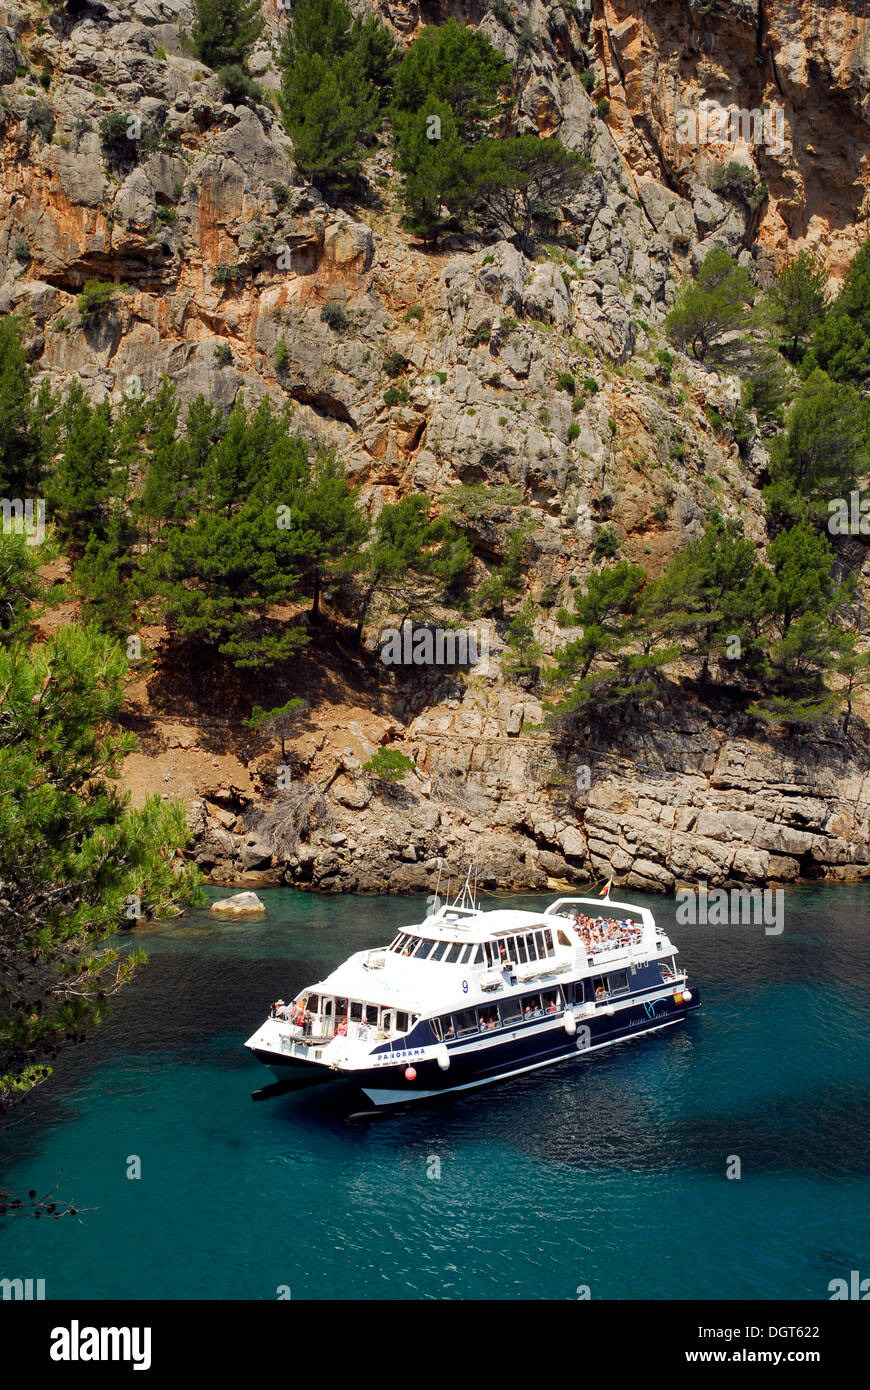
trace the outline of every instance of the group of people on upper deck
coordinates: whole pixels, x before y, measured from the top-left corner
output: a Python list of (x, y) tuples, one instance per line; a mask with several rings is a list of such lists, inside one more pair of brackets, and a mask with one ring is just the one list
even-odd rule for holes
[(641, 924), (626, 920), (592, 918), (574, 908), (570, 914), (578, 931), (581, 935), (588, 954), (635, 945), (640, 941), (643, 929)]

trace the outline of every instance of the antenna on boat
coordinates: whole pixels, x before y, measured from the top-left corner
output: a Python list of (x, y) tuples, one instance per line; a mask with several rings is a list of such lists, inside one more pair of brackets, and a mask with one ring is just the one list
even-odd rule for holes
[[(470, 862), (462, 891), (453, 905), (468, 910), (476, 910), (476, 903), (475, 899), (476, 887), (476, 869), (472, 862)], [(472, 876), (473, 872), (475, 876), (474, 885), (472, 882)]]

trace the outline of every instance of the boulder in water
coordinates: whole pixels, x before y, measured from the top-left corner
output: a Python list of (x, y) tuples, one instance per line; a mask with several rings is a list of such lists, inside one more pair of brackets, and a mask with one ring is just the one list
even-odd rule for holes
[(249, 891), (244, 891), (216, 902), (211, 905), (210, 911), (215, 914), (233, 917), (244, 917), (264, 915), (266, 910), (256, 893)]

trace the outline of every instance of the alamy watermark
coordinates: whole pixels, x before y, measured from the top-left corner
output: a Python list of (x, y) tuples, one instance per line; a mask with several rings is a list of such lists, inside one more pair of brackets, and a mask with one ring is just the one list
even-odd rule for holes
[(850, 492), (848, 501), (842, 498), (832, 499), (828, 504), (829, 517), (827, 527), (831, 535), (870, 535), (870, 494), (862, 494), (859, 490), (855, 489)]
[(708, 892), (706, 881), (702, 881), (697, 889), (682, 889), (677, 891), (676, 921), (681, 925), (764, 925), (766, 935), (780, 935), (784, 928), (784, 894), (782, 890), (738, 889), (714, 889)]
[(44, 499), (40, 498), (36, 499), (2, 498), (0, 502), (0, 513), (2, 513), (2, 530), (4, 534), (24, 534), (27, 545), (40, 545), (45, 537), (45, 520), (46, 512)]
[(381, 661), (387, 666), (412, 666), (459, 667), (472, 668), (476, 674), (489, 674), (491, 670), (489, 640), (487, 632), (474, 629), (457, 629), (417, 626), (407, 618), (400, 628), (387, 628), (381, 632), (379, 640)]
[(771, 105), (752, 109), (722, 106), (712, 101), (702, 101), (697, 108), (682, 107), (676, 109), (676, 139), (678, 144), (696, 147), (727, 144), (734, 145), (740, 143), (763, 148), (770, 154), (779, 155), (785, 148), (785, 119), (783, 107)]

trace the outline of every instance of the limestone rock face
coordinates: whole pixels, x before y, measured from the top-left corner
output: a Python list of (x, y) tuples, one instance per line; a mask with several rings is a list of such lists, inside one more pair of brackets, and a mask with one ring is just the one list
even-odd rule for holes
[[(297, 175), (291, 143), (269, 101), (231, 106), (215, 74), (180, 50), (194, 20), (193, 0), (135, 0), (48, 12), (35, 0), (0, 1), (0, 311), (23, 313), (35, 383), (65, 391), (76, 380), (93, 400), (120, 403), (132, 378), (149, 398), (169, 376), (184, 410), (200, 394), (226, 415), (238, 399), (293, 407), (295, 428), (340, 455), (369, 514), (415, 490), (440, 508), (464, 492), (477, 584), (504, 563), (513, 533), (525, 530), (524, 581), (540, 610), (535, 635), (547, 655), (571, 636), (558, 622), (608, 542), (655, 577), (714, 510), (763, 545), (767, 440), (740, 416), (740, 383), (684, 358), (670, 367), (662, 329), (681, 283), (716, 245), (738, 257), (758, 286), (805, 244), (820, 255), (836, 284), (867, 229), (870, 19), (839, 0), (820, 6), (807, 0), (603, 0), (594, 6), (523, 6), (528, 31), (480, 6), (482, 29), (516, 66), (517, 128), (558, 137), (591, 162), (581, 189), (552, 216), (552, 235), (525, 249), (493, 231), (424, 248), (399, 229), (398, 174), (386, 145), (370, 153), (370, 203), (337, 208)], [(491, 887), (537, 887), (606, 877), (655, 892), (701, 876), (716, 885), (869, 876), (867, 763), (857, 734), (770, 741), (736, 717), (707, 724), (688, 707), (639, 715), (578, 739), (560, 759), (530, 729), (544, 718), (536, 672), (505, 676), (506, 616), (482, 619), (492, 667), (463, 683), (448, 677), (388, 690), (389, 728), (360, 693), (335, 728), (320, 709), (319, 746), (297, 749), (307, 788), (319, 790), (321, 821), (304, 828), (264, 789), (199, 779), (196, 858), (213, 879), (233, 885), (280, 881), (324, 891), (434, 891), (440, 865), (457, 876), (474, 859)], [(393, 795), (366, 779), (360, 765), (389, 743), (407, 749), (419, 770)], [(250, 62), (258, 83), (274, 89), (284, 10), (264, 5), (266, 28)], [(436, 16), (413, 0), (373, 0), (403, 43)], [(82, 323), (76, 299), (90, 278), (117, 282), (120, 291), (95, 322)], [(106, 117), (138, 118), (142, 132), (114, 163), (102, 126)], [(737, 114), (736, 126), (709, 139), (711, 108)], [(447, 3), (436, 15), (475, 23), (475, 14)], [(580, 763), (592, 770), (585, 790), (572, 780)], [(342, 307), (332, 326), (320, 316), (326, 303)], [(723, 174), (731, 162), (745, 171), (734, 185)]]

